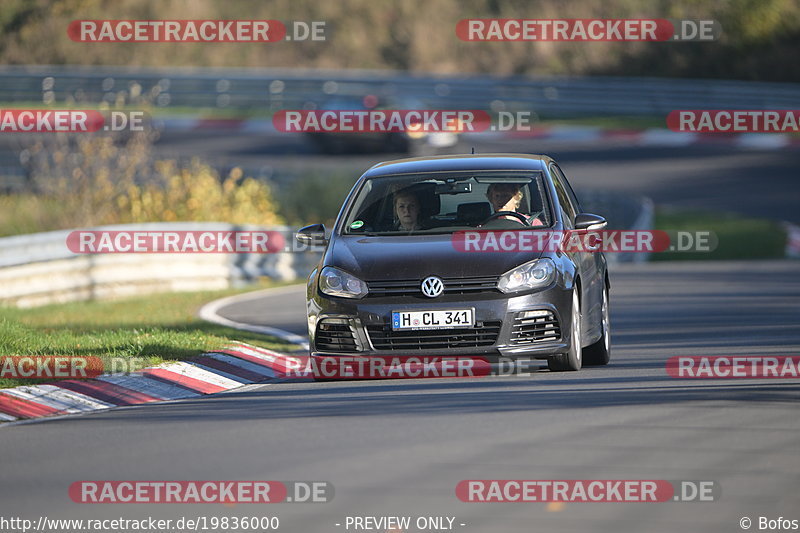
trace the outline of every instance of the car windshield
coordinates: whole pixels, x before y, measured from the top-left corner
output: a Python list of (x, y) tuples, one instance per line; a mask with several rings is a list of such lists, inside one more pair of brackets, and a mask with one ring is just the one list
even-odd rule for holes
[(471, 172), (465, 173), (430, 173), (372, 178), (365, 180), (352, 203), (343, 226), (343, 234), (377, 235), (444, 234), (470, 229), (501, 229), (518, 230), (550, 227), (552, 223), (551, 211), (541, 172)]

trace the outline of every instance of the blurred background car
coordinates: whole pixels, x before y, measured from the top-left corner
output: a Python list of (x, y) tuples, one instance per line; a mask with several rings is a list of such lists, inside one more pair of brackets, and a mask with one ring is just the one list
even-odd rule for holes
[[(413, 155), (431, 154), (442, 148), (451, 148), (457, 144), (459, 131), (430, 132), (404, 131), (350, 133), (346, 132), (308, 132), (304, 134), (324, 153), (334, 154), (357, 153), (397, 153)], [(312, 103), (305, 108), (314, 108), (321, 111), (338, 111), (423, 110), (427, 109), (423, 102), (412, 97), (380, 96), (374, 94), (352, 95), (337, 95), (326, 100), (316, 106)]]

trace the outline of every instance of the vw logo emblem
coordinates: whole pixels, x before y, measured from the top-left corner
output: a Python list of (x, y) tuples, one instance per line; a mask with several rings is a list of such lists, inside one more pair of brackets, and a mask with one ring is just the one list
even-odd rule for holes
[(436, 276), (431, 276), (426, 278), (422, 281), (421, 288), (422, 293), (426, 296), (433, 298), (437, 297), (442, 294), (444, 289), (444, 285), (442, 279)]

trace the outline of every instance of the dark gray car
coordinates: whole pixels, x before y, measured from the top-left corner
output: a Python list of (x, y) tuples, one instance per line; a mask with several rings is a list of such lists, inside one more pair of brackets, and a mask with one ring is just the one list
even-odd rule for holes
[(603, 217), (582, 212), (576, 196), (555, 161), (544, 155), (490, 154), (416, 158), (376, 164), (357, 181), (344, 203), (330, 235), (320, 223), (301, 229), (296, 238), (302, 243), (327, 244), (322, 259), (309, 278), (307, 296), (311, 356), (478, 356), (493, 361), (503, 358), (547, 359), (550, 370), (578, 370), (583, 365), (608, 363), (610, 355), (609, 282), (605, 257), (601, 252), (566, 251), (528, 244), (538, 236), (574, 230), (597, 230), (606, 226)]

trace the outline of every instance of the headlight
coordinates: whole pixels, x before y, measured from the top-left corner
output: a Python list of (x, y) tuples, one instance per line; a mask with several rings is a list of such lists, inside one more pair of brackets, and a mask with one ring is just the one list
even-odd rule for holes
[(327, 295), (348, 298), (363, 298), (368, 292), (366, 283), (348, 273), (333, 267), (324, 267), (321, 272), (319, 281), (319, 285), (321, 292)]
[(526, 263), (507, 272), (500, 277), (497, 286), (500, 291), (504, 293), (511, 293), (545, 287), (551, 284), (555, 277), (556, 270), (554, 262), (551, 259), (543, 258)]

